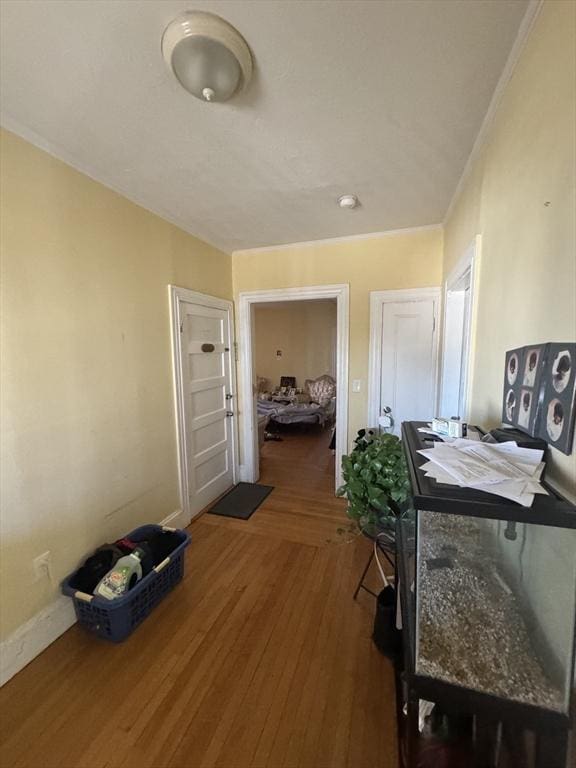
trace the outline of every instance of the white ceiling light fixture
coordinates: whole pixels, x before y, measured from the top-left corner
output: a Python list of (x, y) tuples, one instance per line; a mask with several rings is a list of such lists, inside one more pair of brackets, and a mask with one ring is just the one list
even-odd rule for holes
[(339, 207), (345, 210), (350, 210), (354, 209), (359, 206), (359, 201), (356, 195), (350, 194), (345, 194), (338, 198), (338, 203)]
[(201, 100), (209, 102), (224, 102), (248, 85), (252, 74), (252, 55), (246, 42), (237, 30), (222, 18), (211, 13), (196, 11), (189, 11), (175, 18), (166, 28), (162, 37), (162, 53), (167, 64), (183, 87), (190, 93)]

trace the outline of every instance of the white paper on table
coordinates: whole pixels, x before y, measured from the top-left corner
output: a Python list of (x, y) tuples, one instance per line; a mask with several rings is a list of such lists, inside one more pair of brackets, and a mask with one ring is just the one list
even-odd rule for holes
[(519, 448), (515, 443), (493, 444), (479, 444), (466, 439), (456, 439), (450, 444), (435, 443), (433, 448), (417, 451), (429, 460), (420, 467), (428, 477), (433, 477), (438, 482), (481, 490), (519, 503), (524, 506), (531, 506), (535, 494), (548, 494), (539, 481), (545, 465), (542, 461), (543, 452), (539, 450)]
[(477, 486), (475, 489), (503, 497), (516, 502), (524, 506), (528, 507), (532, 505), (535, 493), (547, 494), (546, 490), (540, 486), (540, 490), (534, 490), (526, 488), (520, 489), (516, 481), (510, 481), (495, 485)]
[(417, 452), (438, 463), (443, 458), (451, 459), (463, 455), (473, 457), (482, 464), (493, 465), (500, 462), (503, 469), (510, 465), (506, 472), (511, 472), (513, 476), (522, 476), (518, 473), (533, 475), (542, 464), (543, 452), (539, 450), (517, 448), (513, 450), (508, 447), (505, 451), (499, 450), (500, 446), (491, 445), (465, 439), (456, 439), (450, 444), (442, 444), (436, 443), (433, 448), (423, 449)]
[(421, 466), (421, 470), (428, 466), (432, 469), (426, 472), (426, 476), (431, 477), (435, 479), (439, 482), (446, 484), (454, 485), (458, 486), (459, 484), (452, 476), (444, 472), (439, 466), (432, 463), (433, 462), (429, 462)]
[(476, 460), (474, 457), (468, 457), (460, 452), (449, 448), (452, 454), (425, 449), (419, 452), (453, 477), (459, 484), (466, 485), (473, 483), (497, 483), (511, 478), (511, 476), (496, 469), (486, 462)]
[(490, 448), (499, 453), (512, 454), (515, 460), (517, 459), (522, 462), (532, 464), (537, 464), (541, 462), (545, 453), (539, 449), (523, 448), (518, 446), (516, 442), (510, 441), (511, 442), (488, 444), (484, 444), (485, 446)]
[[(455, 485), (460, 485), (455, 478), (438, 465), (432, 462), (428, 462), (419, 467), (425, 472), (427, 477), (432, 477), (439, 482)], [(532, 492), (546, 493), (545, 489), (538, 483), (528, 479), (522, 480), (515, 480), (503, 481), (497, 485), (510, 489), (515, 487), (521, 489), (528, 488)], [(484, 486), (488, 487), (490, 484), (476, 483), (466, 487), (471, 487), (484, 490)]]
[(491, 464), (499, 467), (503, 471), (518, 475), (518, 473), (527, 474), (533, 474), (540, 463), (542, 459), (542, 451), (534, 450), (534, 456), (527, 456), (522, 452), (527, 449), (516, 448), (514, 451), (503, 451), (499, 450), (490, 444), (484, 444), (480, 443), (475, 445), (455, 446), (459, 451), (467, 455), (471, 455)]

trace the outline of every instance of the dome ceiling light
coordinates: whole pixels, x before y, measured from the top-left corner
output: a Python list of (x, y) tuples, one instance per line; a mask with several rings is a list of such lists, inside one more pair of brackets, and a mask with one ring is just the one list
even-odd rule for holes
[(224, 102), (247, 86), (251, 77), (253, 64), (250, 50), (245, 40), (236, 29), (223, 19), (211, 13), (196, 11), (189, 11), (175, 18), (166, 28), (162, 37), (162, 54), (167, 64), (182, 86), (190, 93), (201, 100), (209, 102)]

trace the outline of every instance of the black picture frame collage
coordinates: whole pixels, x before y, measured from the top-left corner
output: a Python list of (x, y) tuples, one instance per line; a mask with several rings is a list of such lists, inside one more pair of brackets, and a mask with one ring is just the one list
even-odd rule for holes
[(539, 437), (565, 454), (571, 454), (574, 436), (576, 381), (576, 342), (564, 343), (550, 342), (522, 347), (506, 352), (502, 417), (503, 424), (511, 425), (534, 437)]

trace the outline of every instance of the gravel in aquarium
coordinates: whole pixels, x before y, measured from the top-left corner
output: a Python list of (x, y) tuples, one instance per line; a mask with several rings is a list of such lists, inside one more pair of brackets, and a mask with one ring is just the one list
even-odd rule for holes
[(427, 512), (420, 514), (419, 543), (419, 640), (417, 658), (417, 672), (484, 692), (556, 710), (564, 710), (563, 693), (554, 686), (545, 674), (530, 640), (520, 607), (497, 571), (493, 555), (495, 546), (486, 546), (487, 529), (482, 521), (448, 514)]

